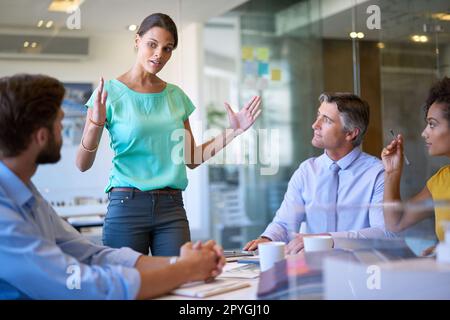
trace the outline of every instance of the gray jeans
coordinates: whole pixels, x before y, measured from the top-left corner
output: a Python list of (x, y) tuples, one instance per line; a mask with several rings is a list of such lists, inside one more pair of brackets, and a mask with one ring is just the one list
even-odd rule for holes
[(103, 244), (113, 248), (128, 247), (148, 256), (150, 247), (152, 256), (177, 256), (180, 252), (180, 248), (185, 242), (190, 241), (190, 235), (189, 226), (184, 207), (181, 191), (175, 193), (165, 194), (152, 193), (148, 192), (120, 191), (113, 191), (109, 193), (109, 203), (103, 229)]

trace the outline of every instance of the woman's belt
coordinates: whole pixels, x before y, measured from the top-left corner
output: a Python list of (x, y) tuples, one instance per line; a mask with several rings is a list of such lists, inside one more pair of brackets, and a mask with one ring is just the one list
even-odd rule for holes
[(179, 189), (175, 189), (167, 187), (162, 189), (158, 189), (146, 191), (142, 191), (136, 188), (126, 187), (115, 187), (110, 190), (110, 192), (130, 192), (143, 193), (162, 194), (175, 194), (181, 192), (181, 190)]

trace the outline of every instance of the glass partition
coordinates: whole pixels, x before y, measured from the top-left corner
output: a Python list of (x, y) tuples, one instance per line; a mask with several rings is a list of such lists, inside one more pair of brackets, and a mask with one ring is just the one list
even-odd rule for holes
[[(299, 254), (287, 255), (286, 259), (275, 263), (274, 267), (260, 274), (260, 281), (257, 294), (260, 299), (306, 300), (313, 299), (357, 299), (396, 299), (450, 299), (450, 290), (448, 286), (448, 280), (450, 276), (450, 201), (426, 201), (417, 203), (405, 202), (388, 203), (377, 205), (322, 206), (318, 208), (319, 216), (335, 210), (338, 212), (338, 224), (350, 220), (358, 219), (358, 212), (367, 210), (384, 214), (387, 226), (391, 231), (387, 237), (377, 236), (369, 238), (361, 237), (365, 230), (355, 231), (351, 237), (334, 238), (334, 247), (324, 246), (325, 237), (311, 235), (304, 239), (305, 247)], [(447, 241), (441, 240), (438, 244), (434, 233), (430, 234), (414, 227), (413, 221), (419, 221), (436, 215), (436, 232), (442, 238), (445, 232)], [(308, 238), (309, 247), (305, 246)]]
[[(374, 3), (368, 1), (290, 0), (283, 1), (251, 0), (220, 17), (232, 21), (233, 39), (238, 39), (238, 45), (220, 46), (220, 40), (230, 38), (216, 37), (216, 61), (222, 62), (214, 64), (224, 71), (226, 61), (226, 82), (210, 82), (207, 88), (225, 90), (230, 99), (241, 105), (252, 95), (262, 95), (264, 110), (255, 127), (256, 130), (266, 129), (270, 133), (278, 133), (278, 145), (269, 144), (258, 136), (246, 136), (252, 152), (241, 150), (245, 160), (243, 165), (210, 165), (210, 190), (221, 190), (210, 201), (211, 214), (218, 223), (211, 226), (215, 238), (229, 248), (240, 247), (260, 234), (272, 219), (282, 201), (290, 178), (301, 162), (310, 157), (322, 154), (322, 150), (314, 149), (310, 143), (312, 135), (311, 127), (317, 111), (319, 94), (324, 91), (355, 92), (368, 101), (371, 108), (371, 121), (363, 146), (363, 151), (379, 157), (382, 149), (391, 139), (390, 130), (405, 135), (405, 151), (412, 164), (406, 167), (401, 184), (402, 195), (405, 199), (414, 195), (422, 189), (427, 179), (446, 163), (449, 159), (432, 159), (425, 153), (421, 133), (425, 125), (422, 107), (431, 84), (439, 77), (449, 74), (450, 31), (447, 0), (426, 1), (408, 0), (391, 1), (381, 0)], [(256, 155), (277, 154), (277, 172), (269, 175), (261, 175), (261, 168), (269, 164), (258, 159), (253, 165), (249, 160)], [(433, 217), (416, 226), (418, 232), (433, 233)], [(229, 198), (221, 195), (224, 190), (236, 194)], [(223, 58), (217, 48), (222, 48), (229, 58)], [(231, 220), (225, 217), (229, 211), (233, 211)], [(210, 48), (205, 48), (206, 57), (210, 56)], [(212, 21), (205, 25), (206, 30), (211, 27)], [(223, 187), (217, 188), (215, 180)], [(234, 54), (229, 54), (230, 46)]]

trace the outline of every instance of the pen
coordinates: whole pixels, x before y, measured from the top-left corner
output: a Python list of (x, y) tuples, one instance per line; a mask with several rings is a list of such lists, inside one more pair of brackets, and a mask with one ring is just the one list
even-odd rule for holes
[[(403, 154), (405, 163), (406, 163), (409, 167), (410, 163), (408, 159), (405, 154)], [(393, 138), (396, 139), (396, 136), (393, 130), (391, 129), (390, 128), (390, 132)]]

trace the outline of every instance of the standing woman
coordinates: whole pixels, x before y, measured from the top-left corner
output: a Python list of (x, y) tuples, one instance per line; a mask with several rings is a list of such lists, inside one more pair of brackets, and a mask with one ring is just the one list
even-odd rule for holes
[[(114, 152), (113, 165), (106, 190), (109, 194), (110, 201), (103, 229), (103, 241), (105, 245), (116, 248), (125, 246), (147, 255), (150, 247), (152, 255), (165, 256), (178, 256), (181, 245), (190, 240), (190, 231), (181, 193), (187, 186), (186, 166), (193, 169), (213, 156), (222, 149), (235, 137), (249, 128), (260, 114), (261, 97), (253, 97), (241, 111), (235, 113), (227, 103), (225, 104), (231, 128), (213, 139), (199, 146), (195, 143), (188, 118), (195, 108), (186, 94), (177, 86), (163, 81), (157, 75), (169, 60), (178, 43), (177, 28), (172, 19), (165, 14), (157, 13), (144, 18), (136, 35), (135, 44), (137, 51), (136, 61), (130, 70), (117, 78), (104, 82), (102, 77), (99, 86), (86, 104), (88, 108), (85, 127), (77, 155), (76, 165), (82, 172), (92, 167), (104, 126), (108, 130), (111, 141), (110, 145)], [(177, 150), (179, 142), (171, 138), (173, 133), (185, 129), (184, 164), (172, 157), (173, 150)]]
[[(431, 89), (425, 105), (426, 119), (427, 124), (422, 134), (428, 149), (429, 156), (444, 156), (450, 159), (450, 78), (445, 77), (436, 83)], [(403, 164), (403, 139), (400, 134), (387, 146), (383, 150), (381, 155), (385, 169), (384, 196), (384, 202), (400, 201), (400, 182)], [(434, 201), (445, 201), (450, 200), (450, 164), (443, 167), (433, 176), (428, 181), (422, 191), (412, 198), (411, 202), (419, 202), (431, 199)], [(426, 218), (428, 218), (433, 214), (428, 211), (411, 211), (390, 210), (385, 207), (384, 214), (386, 227), (391, 231), (396, 232), (400, 232)], [(450, 209), (435, 207), (435, 228), (437, 237), (440, 241), (444, 241), (443, 221), (450, 221)], [(433, 251), (434, 246), (424, 251), (423, 255), (427, 255)]]

